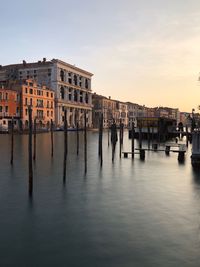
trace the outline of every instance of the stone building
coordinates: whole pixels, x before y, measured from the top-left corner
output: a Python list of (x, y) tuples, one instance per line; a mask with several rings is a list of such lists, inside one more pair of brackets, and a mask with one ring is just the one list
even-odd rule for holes
[(83, 126), (84, 120), (84, 111), (87, 115), (87, 126), (90, 127), (92, 126), (92, 100), (91, 79), (93, 74), (62, 61), (57, 59), (52, 59), (51, 61), (47, 61), (44, 57), (43, 59), (44, 60), (32, 63), (28, 63), (24, 60), (22, 64), (15, 64), (4, 66), (0, 66), (0, 81), (9, 80), (13, 80), (34, 79), (37, 83), (41, 85), (45, 85), (50, 88), (54, 90), (55, 94), (55, 117), (56, 123), (58, 127), (63, 125), (64, 113), (65, 108), (67, 112), (68, 123), (69, 127), (75, 127), (77, 120), (81, 126), (79, 127)]

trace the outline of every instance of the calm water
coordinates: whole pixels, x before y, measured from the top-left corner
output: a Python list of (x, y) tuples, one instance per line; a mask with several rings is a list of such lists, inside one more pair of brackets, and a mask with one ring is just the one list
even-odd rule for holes
[[(32, 200), (28, 195), (27, 142), (29, 136), (15, 136), (15, 145), (14, 166), (10, 168), (8, 147), (10, 140), (8, 135), (0, 135), (0, 266), (67, 266), (72, 267), (81, 266), (94, 267), (177, 266), (200, 266), (200, 175), (193, 173), (190, 162), (190, 147), (189, 147), (185, 164), (179, 165), (175, 153), (167, 157), (163, 152), (148, 152), (144, 163), (136, 155), (134, 161), (129, 158), (120, 160), (117, 147), (114, 165), (111, 159), (111, 148), (107, 144), (107, 135), (104, 135), (104, 154), (103, 169), (100, 168), (97, 151), (98, 134), (90, 132), (88, 136), (88, 173), (84, 176), (84, 165), (82, 144), (80, 147), (80, 155), (76, 156), (76, 137), (74, 132), (69, 133), (69, 154), (67, 164), (67, 179), (64, 187), (62, 179), (63, 155), (63, 132), (55, 133), (55, 152), (53, 160), (50, 155), (50, 137), (49, 133), (38, 135), (37, 146), (37, 159), (34, 169), (34, 190)], [(125, 133), (124, 150), (130, 150), (130, 142)], [(79, 139), (83, 140), (82, 133)]]

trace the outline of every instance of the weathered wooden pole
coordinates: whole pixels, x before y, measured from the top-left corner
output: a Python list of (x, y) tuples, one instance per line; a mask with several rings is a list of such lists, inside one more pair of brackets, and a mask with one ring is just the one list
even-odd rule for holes
[(66, 167), (67, 161), (68, 145), (68, 132), (67, 117), (67, 111), (65, 108), (64, 113), (64, 154), (63, 169), (63, 181), (64, 185), (66, 181)]
[(122, 151), (121, 152), (122, 148), (122, 123), (120, 118), (120, 123), (119, 136), (119, 155), (121, 159), (121, 155)]
[(33, 154), (33, 159), (35, 162), (36, 158), (36, 117), (34, 120), (34, 129), (33, 130), (34, 138), (33, 151), (34, 149)]
[(110, 144), (110, 124), (108, 120), (108, 148)]
[(117, 129), (115, 121), (114, 120), (111, 126), (111, 137), (112, 151), (112, 162), (114, 162), (114, 158), (116, 143), (118, 138), (117, 137)]
[(139, 147), (141, 150), (142, 146), (142, 128), (143, 127), (139, 126)]
[(186, 146), (188, 147), (189, 138), (188, 137), (188, 126), (186, 124)]
[(29, 195), (32, 196), (33, 188), (33, 176), (32, 159), (32, 110), (30, 106), (28, 108), (29, 124), (29, 140), (28, 147), (29, 163)]
[(148, 123), (148, 129), (147, 127), (148, 133), (147, 132), (148, 136), (148, 138), (147, 136), (148, 140), (148, 149), (150, 149), (150, 127)]
[(79, 153), (79, 124), (77, 119), (76, 126), (76, 132), (77, 146), (76, 148), (77, 152), (77, 156)]
[(103, 160), (103, 148), (102, 144), (103, 136), (103, 114), (101, 114), (100, 127), (100, 164), (102, 168)]
[(99, 134), (98, 147), (98, 154), (100, 158), (101, 155), (101, 124), (102, 112), (99, 118)]
[(123, 146), (124, 134), (124, 125), (121, 121), (121, 143)]
[(85, 166), (85, 175), (87, 172), (87, 125), (86, 116), (86, 112), (85, 110), (84, 117), (84, 152)]
[(13, 119), (12, 117), (11, 126), (11, 155), (10, 164), (13, 165), (13, 154), (14, 140), (13, 132), (14, 124)]
[(51, 135), (51, 157), (53, 157), (54, 151), (54, 143), (53, 132), (53, 128), (54, 124), (53, 126), (53, 121), (51, 118), (51, 129), (50, 127)]
[(134, 139), (135, 131), (134, 126), (134, 122), (132, 121), (131, 129), (131, 133), (132, 147), (131, 145), (132, 149), (132, 159), (134, 159)]

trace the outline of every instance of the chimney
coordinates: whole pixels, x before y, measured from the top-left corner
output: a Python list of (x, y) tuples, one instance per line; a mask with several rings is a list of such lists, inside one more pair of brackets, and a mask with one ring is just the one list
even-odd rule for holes
[(111, 99), (111, 96), (109, 96), (109, 99)]
[(26, 65), (26, 61), (24, 59), (23, 61), (23, 65), (25, 66)]
[(46, 61), (46, 58), (43, 58), (43, 63), (47, 62)]

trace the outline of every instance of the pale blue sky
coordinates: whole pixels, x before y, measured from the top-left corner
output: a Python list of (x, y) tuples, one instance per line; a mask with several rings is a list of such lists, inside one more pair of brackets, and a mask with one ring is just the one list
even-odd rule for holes
[(20, 62), (24, 59), (30, 62), (46, 57), (47, 59), (58, 58), (94, 73), (93, 82), (93, 91), (98, 93), (125, 101), (131, 101), (148, 106), (155, 106), (162, 105), (178, 107), (182, 110), (189, 111), (200, 104), (200, 84), (197, 80), (200, 70), (200, 0), (194, 0), (122, 0), (103, 0), (99, 1), (85, 0), (59, 0), (55, 1), (49, 0), (40, 0), (31, 1), (27, 0), (9, 1), (0, 0), (1, 7), (0, 26), (1, 41), (0, 46), (0, 65)]

